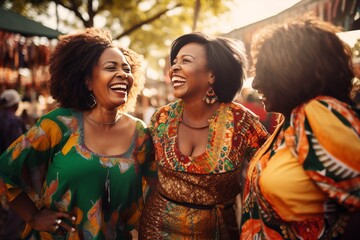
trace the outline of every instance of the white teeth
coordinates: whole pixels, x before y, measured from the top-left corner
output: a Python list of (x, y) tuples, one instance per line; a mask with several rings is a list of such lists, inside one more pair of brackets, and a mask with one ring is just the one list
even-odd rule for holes
[(170, 80), (173, 82), (178, 82), (183, 83), (187, 81), (183, 78), (176, 76), (175, 76)]
[(173, 84), (173, 87), (177, 87), (183, 85), (186, 81), (184, 78), (176, 76), (174, 76), (171, 80)]
[(113, 90), (126, 90), (127, 89), (127, 85), (123, 84), (115, 84), (109, 87)]

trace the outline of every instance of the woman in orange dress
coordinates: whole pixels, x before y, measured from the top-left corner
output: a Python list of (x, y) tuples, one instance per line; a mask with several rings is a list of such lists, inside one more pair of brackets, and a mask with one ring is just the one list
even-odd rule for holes
[(338, 30), (332, 25), (315, 18), (307, 18), (287, 24), (267, 29), (259, 34), (252, 45), (252, 55), (254, 59), (256, 75), (252, 85), (259, 93), (267, 111), (280, 113), (281, 121), (276, 130), (251, 161), (247, 173), (243, 196), (241, 232), (241, 239), (339, 239), (344, 236), (351, 212), (358, 211), (360, 206), (360, 110), (355, 108), (350, 98), (353, 74), (351, 68), (351, 49), (334, 34)]
[(239, 178), (244, 162), (247, 162), (266, 139), (268, 134), (255, 115), (245, 107), (232, 101), (237, 92), (241, 89), (246, 70), (246, 59), (241, 42), (224, 38), (212, 38), (200, 33), (192, 33), (181, 36), (174, 41), (171, 50), (171, 67), (169, 75), (174, 87), (174, 95), (178, 100), (157, 110), (151, 119), (150, 130), (154, 143), (156, 160), (159, 164), (157, 191), (153, 192), (146, 204), (140, 222), (139, 239), (233, 239), (239, 236), (234, 206), (235, 198), (240, 192)]

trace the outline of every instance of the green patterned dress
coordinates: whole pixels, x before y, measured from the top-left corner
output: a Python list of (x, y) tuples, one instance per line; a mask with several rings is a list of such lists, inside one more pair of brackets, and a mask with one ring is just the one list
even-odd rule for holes
[(15, 141), (0, 158), (1, 177), (0, 182), (0, 195), (3, 203), (12, 200), (24, 190), (36, 204), (38, 208), (45, 207), (55, 210), (67, 212), (76, 217), (76, 232), (72, 233), (52, 232), (41, 232), (31, 229), (28, 224), (23, 232), (24, 239), (127, 239), (128, 234), (137, 224), (144, 201), (144, 179), (149, 180), (156, 177), (156, 164), (154, 160), (152, 142), (145, 124), (141, 120), (134, 118), (136, 122), (136, 129), (129, 149), (124, 154), (113, 156), (104, 156), (93, 152), (84, 145), (83, 113), (70, 109), (58, 108), (43, 116), (30, 130)]

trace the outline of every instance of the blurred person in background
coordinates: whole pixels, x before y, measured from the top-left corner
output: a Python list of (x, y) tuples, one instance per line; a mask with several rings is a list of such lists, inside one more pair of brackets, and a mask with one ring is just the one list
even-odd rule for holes
[(114, 46), (110, 35), (106, 30), (90, 28), (78, 33), (61, 36), (50, 60), (50, 91), (54, 99), (59, 103), (60, 107), (42, 116), (30, 130), (13, 142), (0, 159), (1, 178), (1, 197), (27, 222), (23, 235), (24, 239), (131, 239), (130, 233), (137, 225), (144, 201), (143, 176), (149, 181), (156, 176), (156, 165), (154, 161), (152, 142), (145, 123), (127, 113), (133, 110), (137, 96), (143, 87), (144, 82), (139, 55), (132, 51)]
[[(0, 155), (6, 150), (11, 143), (26, 131), (25, 125), (22, 120), (16, 114), (21, 98), (18, 92), (14, 89), (7, 89), (2, 92), (0, 96)], [(0, 223), (0, 239), (7, 240), (13, 240), (20, 239), (22, 230), (24, 227), (24, 221), (11, 209), (0, 207), (0, 218), (2, 219)]]
[(150, 129), (153, 139), (158, 166), (158, 185), (147, 201), (140, 221), (139, 239), (231, 239), (238, 238), (239, 234), (235, 208), (235, 198), (241, 192), (240, 181), (241, 170), (244, 166), (268, 137), (267, 131), (259, 121), (258, 117), (240, 104), (234, 102), (235, 97), (242, 87), (246, 72), (247, 60), (242, 42), (232, 39), (219, 37), (213, 38), (201, 33), (191, 33), (180, 36), (173, 42), (170, 53), (171, 65), (169, 75), (174, 87), (174, 95), (178, 100), (163, 107), (158, 108), (151, 120)]
[(249, 108), (252, 111), (258, 116), (261, 123), (262, 123), (269, 133), (273, 132), (277, 124), (276, 117), (277, 119), (277, 115), (272, 113), (266, 112), (260, 99), (258, 95), (254, 90), (246, 94), (245, 99), (242, 103), (245, 107)]
[[(338, 29), (331, 24), (315, 18), (309, 17), (283, 25), (268, 27), (255, 37), (251, 49), (255, 65), (255, 78), (251, 86), (259, 92), (266, 111), (280, 113), (281, 119), (280, 123), (272, 135), (250, 162), (245, 182), (242, 205), (241, 239), (359, 239), (359, 220), (355, 220), (357, 215), (352, 213), (360, 210), (360, 111), (354, 105), (350, 97), (353, 75), (351, 64), (351, 48), (339, 39), (336, 33)], [(356, 233), (357, 237), (348, 235)]]
[(353, 70), (354, 74), (353, 85), (352, 93), (352, 97), (356, 105), (356, 106), (360, 107), (360, 57), (354, 57), (352, 63)]
[(2, 154), (11, 143), (17, 138), (25, 132), (26, 128), (23, 122), (16, 114), (21, 99), (19, 93), (14, 89), (7, 89), (2, 92), (0, 96), (0, 154)]

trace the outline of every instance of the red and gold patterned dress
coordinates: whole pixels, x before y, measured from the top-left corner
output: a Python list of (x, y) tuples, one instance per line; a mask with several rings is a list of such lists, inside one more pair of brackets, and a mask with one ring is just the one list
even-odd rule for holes
[(349, 211), (360, 210), (360, 128), (359, 109), (355, 110), (346, 104), (329, 97), (319, 97), (293, 110), (289, 124), (283, 121), (255, 156), (250, 163), (244, 187), (242, 212), (241, 239), (339, 239), (343, 233), (349, 217)]
[(268, 134), (265, 129), (251, 112), (241, 105), (236, 103), (222, 103), (210, 120), (207, 146), (205, 152), (195, 157), (190, 157), (181, 153), (178, 146), (178, 126), (183, 110), (183, 101), (180, 100), (159, 109), (153, 116), (150, 127), (156, 154), (156, 160), (159, 164), (158, 173), (159, 183), (157, 189), (150, 197), (145, 206), (140, 223), (139, 239), (233, 239), (239, 236), (234, 207), (235, 196), (240, 192), (239, 177), (244, 161), (248, 161), (267, 138)]

